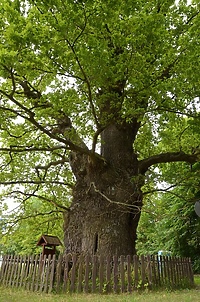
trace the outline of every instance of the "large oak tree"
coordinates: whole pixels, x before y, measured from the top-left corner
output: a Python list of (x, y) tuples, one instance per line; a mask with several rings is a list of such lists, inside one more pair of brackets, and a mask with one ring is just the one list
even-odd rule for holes
[[(143, 193), (142, 188), (157, 164), (172, 162), (185, 162), (192, 164), (199, 160), (198, 142), (195, 137), (186, 135), (189, 124), (185, 128), (185, 119), (199, 121), (197, 98), (200, 94), (199, 34), (200, 22), (198, 0), (187, 5), (186, 1), (166, 1), (162, 0), (142, 1), (125, 1), (119, 0), (111, 1), (91, 0), (81, 1), (60, 0), (48, 1), (32, 1), (2, 0), (0, 6), (0, 37), (1, 41), (0, 56), (0, 74), (1, 80), (0, 95), (1, 170), (0, 183), (4, 186), (3, 199), (9, 195), (25, 204), (29, 198), (34, 197), (50, 203), (63, 211), (65, 242), (66, 251), (81, 253), (122, 254), (134, 254), (137, 228), (142, 208)], [(177, 137), (169, 135), (169, 127), (177, 127)]]

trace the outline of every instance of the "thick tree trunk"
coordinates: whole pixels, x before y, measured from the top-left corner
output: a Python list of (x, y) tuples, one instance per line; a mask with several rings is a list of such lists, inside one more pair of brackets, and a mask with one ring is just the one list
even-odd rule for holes
[(73, 201), (69, 211), (65, 216), (65, 242), (66, 252), (70, 252), (109, 255), (110, 254), (125, 255), (130, 254), (132, 255), (136, 253), (135, 246), (137, 225), (139, 221), (142, 204), (142, 194), (140, 189), (143, 183), (138, 175), (138, 162), (132, 147), (138, 124), (126, 125), (126, 127), (119, 127), (112, 125), (102, 133), (102, 156), (106, 159), (106, 164), (102, 161), (96, 158), (92, 159), (84, 155), (74, 153), (71, 157), (71, 165), (77, 181), (73, 194)]

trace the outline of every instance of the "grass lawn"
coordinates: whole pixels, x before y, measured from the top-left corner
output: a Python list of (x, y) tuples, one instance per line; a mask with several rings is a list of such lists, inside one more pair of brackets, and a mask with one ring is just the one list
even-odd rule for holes
[(195, 284), (197, 286), (193, 289), (189, 289), (173, 291), (162, 290), (154, 291), (147, 291), (139, 293), (135, 292), (131, 294), (111, 295), (80, 294), (72, 294), (74, 295), (66, 294), (59, 295), (55, 294), (45, 294), (35, 293), (27, 291), (20, 289), (5, 287), (0, 286), (0, 302), (56, 302), (200, 302), (200, 274), (195, 277)]
[(119, 295), (110, 295), (78, 294), (80, 295), (75, 294), (71, 295), (67, 294), (63, 295), (47, 294), (43, 294), (28, 292), (23, 290), (11, 288), (6, 288), (0, 287), (0, 302), (53, 302), (115, 302), (175, 302), (200, 302), (200, 289), (198, 286), (196, 289), (188, 290), (182, 290), (170, 292), (168, 291), (164, 291), (148, 292)]

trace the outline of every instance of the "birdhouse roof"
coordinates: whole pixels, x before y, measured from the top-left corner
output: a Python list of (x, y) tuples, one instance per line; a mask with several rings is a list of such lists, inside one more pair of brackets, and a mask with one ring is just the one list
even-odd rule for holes
[(41, 246), (45, 245), (50, 246), (55, 246), (62, 245), (62, 244), (58, 237), (56, 236), (46, 235), (42, 235), (38, 241), (37, 246)]

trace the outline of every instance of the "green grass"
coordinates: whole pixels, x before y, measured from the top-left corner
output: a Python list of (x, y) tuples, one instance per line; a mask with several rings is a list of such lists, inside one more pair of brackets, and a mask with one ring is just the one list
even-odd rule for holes
[(195, 275), (194, 279), (195, 283), (195, 288), (191, 289), (177, 290), (176, 291), (162, 290), (153, 291), (135, 292), (131, 294), (125, 294), (117, 295), (113, 294), (107, 295), (83, 294), (63, 294), (59, 295), (55, 294), (41, 294), (14, 288), (0, 286), (0, 302), (56, 302), (170, 302), (200, 302), (200, 275)]
[(197, 286), (200, 286), (200, 275), (195, 275), (194, 277), (194, 281)]
[(168, 291), (164, 291), (148, 292), (128, 294), (114, 295), (115, 294), (110, 295), (78, 294), (80, 295), (75, 294), (71, 295), (67, 294), (58, 295), (52, 294), (44, 294), (34, 293), (22, 290), (11, 288), (6, 288), (0, 287), (0, 302), (53, 302), (170, 302), (200, 302), (200, 288), (196, 288), (191, 290), (182, 290), (170, 292)]

